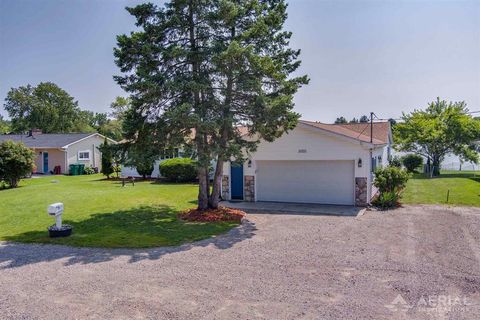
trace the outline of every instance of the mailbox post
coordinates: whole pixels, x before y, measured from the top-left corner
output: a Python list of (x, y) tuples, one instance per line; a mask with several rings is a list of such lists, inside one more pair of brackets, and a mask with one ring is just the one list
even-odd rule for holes
[(48, 228), (50, 238), (51, 237), (65, 237), (70, 235), (72, 231), (72, 226), (64, 224), (62, 224), (62, 215), (64, 211), (64, 204), (62, 203), (55, 203), (48, 206), (48, 214), (51, 216), (55, 216), (56, 223)]
[(61, 229), (62, 225), (62, 214), (64, 211), (64, 207), (63, 203), (55, 203), (48, 206), (48, 214), (52, 216), (55, 216), (56, 222), (56, 227), (59, 229)]

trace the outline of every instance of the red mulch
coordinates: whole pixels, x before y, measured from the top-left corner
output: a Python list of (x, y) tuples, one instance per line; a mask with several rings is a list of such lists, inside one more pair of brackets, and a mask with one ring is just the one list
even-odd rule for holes
[(222, 221), (235, 222), (239, 222), (246, 216), (245, 212), (238, 210), (224, 207), (220, 207), (217, 209), (209, 209), (205, 210), (191, 209), (186, 211), (179, 214), (179, 217), (184, 220), (195, 222), (217, 222)]

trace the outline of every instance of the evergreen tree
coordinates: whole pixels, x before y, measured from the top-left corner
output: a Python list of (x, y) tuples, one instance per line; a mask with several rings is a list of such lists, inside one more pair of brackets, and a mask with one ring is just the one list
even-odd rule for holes
[(368, 116), (364, 115), (362, 117), (361, 115), (359, 122), (362, 123), (368, 123), (369, 121), (369, 120)]
[(112, 148), (108, 143), (107, 138), (105, 138), (104, 143), (100, 146), (97, 148), (100, 150), (101, 154), (101, 161), (102, 165), (101, 172), (104, 175), (109, 179), (110, 175), (114, 173), (113, 162), (113, 155)]
[[(243, 160), (244, 151), (254, 151), (261, 139), (272, 141), (295, 126), (299, 115), (293, 111), (293, 97), (300, 86), (308, 82), (307, 77), (289, 77), (300, 65), (298, 58), (300, 51), (289, 48), (290, 32), (283, 31), (283, 25), (287, 17), (285, 0), (260, 1), (256, 0), (228, 1), (198, 0), (179, 0), (167, 2), (161, 9), (149, 3), (126, 9), (136, 17), (139, 31), (117, 37), (119, 47), (115, 49), (116, 63), (126, 75), (114, 78), (130, 94), (132, 107), (125, 117), (124, 127), (127, 137), (137, 142), (138, 130), (145, 123), (151, 124), (151, 136), (162, 138), (167, 145), (175, 147), (182, 143), (195, 149), (198, 158), (197, 165), (199, 182), (198, 209), (216, 208), (218, 204), (223, 163), (232, 157)], [(211, 159), (217, 159), (213, 189), (210, 193), (208, 173)], [(248, 129), (249, 138), (246, 142), (238, 128), (241, 124)]]
[(347, 122), (346, 118), (342, 116), (340, 117), (338, 117), (335, 121), (334, 123), (337, 124), (346, 124)]

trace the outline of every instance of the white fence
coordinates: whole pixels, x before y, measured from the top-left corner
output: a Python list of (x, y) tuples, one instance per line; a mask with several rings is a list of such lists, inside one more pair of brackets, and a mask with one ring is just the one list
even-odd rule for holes
[(442, 170), (461, 171), (473, 171), (480, 170), (480, 166), (469, 162), (463, 163), (463, 164), (459, 162), (444, 162), (440, 165)]

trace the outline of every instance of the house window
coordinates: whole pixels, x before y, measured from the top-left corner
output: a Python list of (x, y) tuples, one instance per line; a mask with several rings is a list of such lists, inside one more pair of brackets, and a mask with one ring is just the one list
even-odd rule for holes
[(383, 156), (378, 156), (378, 166), (381, 167), (383, 166), (382, 157)]
[(78, 160), (90, 160), (90, 151), (79, 151), (78, 156)]
[(371, 167), (371, 171), (374, 172), (375, 172), (375, 171), (377, 168), (377, 161), (376, 157), (372, 157)]

